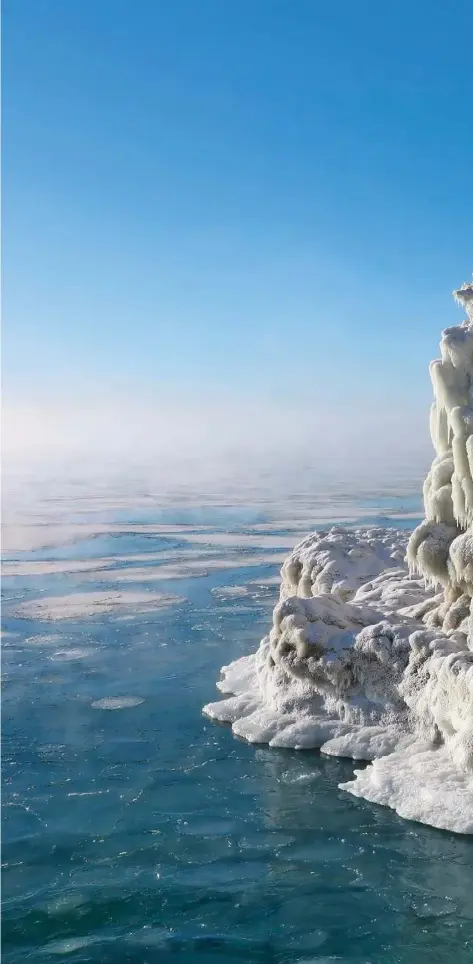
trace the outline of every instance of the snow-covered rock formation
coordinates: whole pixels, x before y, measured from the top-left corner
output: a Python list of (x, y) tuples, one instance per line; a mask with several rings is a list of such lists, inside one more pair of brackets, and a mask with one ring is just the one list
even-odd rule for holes
[(311, 535), (301, 542), (283, 565), (280, 600), (274, 610), (273, 626), (256, 653), (223, 668), (219, 688), (228, 698), (204, 707), (207, 716), (232, 723), (234, 732), (249, 741), (294, 748), (319, 747), (325, 753), (373, 762), (342, 787), (357, 796), (394, 808), (401, 816), (458, 832), (473, 834), (473, 284), (466, 284), (454, 294), (469, 316), (461, 325), (446, 329), (441, 336), (441, 358), (430, 365), (435, 399), (431, 414), (431, 433), (436, 454), (424, 485), (425, 519), (406, 542), (405, 534), (393, 529), (366, 528), (355, 531), (340, 527)]

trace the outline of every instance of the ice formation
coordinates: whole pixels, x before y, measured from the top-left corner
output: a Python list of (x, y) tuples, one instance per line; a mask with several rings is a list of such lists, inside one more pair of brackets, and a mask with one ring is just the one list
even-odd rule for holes
[(297, 546), (282, 567), (280, 598), (273, 615), (273, 626), (256, 653), (224, 667), (218, 687), (227, 698), (205, 706), (207, 716), (231, 723), (235, 734), (251, 742), (294, 748), (320, 747), (323, 753), (372, 762), (341, 787), (358, 797), (394, 808), (401, 816), (460, 833), (473, 832), (473, 286), (468, 283), (453, 294), (467, 312), (466, 321), (441, 333), (441, 358), (430, 365), (434, 394), (430, 424), (435, 456), (424, 485), (425, 518), (409, 538), (395, 529), (337, 527), (310, 535)]

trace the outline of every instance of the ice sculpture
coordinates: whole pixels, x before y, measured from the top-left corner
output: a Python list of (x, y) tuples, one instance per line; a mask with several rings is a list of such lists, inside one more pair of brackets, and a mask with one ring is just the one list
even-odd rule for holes
[(473, 563), (473, 284), (466, 284), (453, 294), (468, 314), (465, 322), (442, 332), (441, 358), (430, 365), (434, 394), (430, 425), (436, 454), (424, 485), (425, 519), (412, 534), (406, 547), (405, 535), (393, 529), (366, 528), (353, 531), (339, 526), (310, 536), (300, 543), (283, 565), (280, 599), (274, 611), (273, 626), (256, 653), (223, 668), (219, 688), (228, 698), (204, 707), (207, 716), (232, 723), (234, 732), (249, 741), (296, 748), (319, 747), (324, 753), (373, 761), (342, 787), (356, 795), (393, 808), (402, 816), (456, 832), (473, 833), (473, 635), (472, 631)]

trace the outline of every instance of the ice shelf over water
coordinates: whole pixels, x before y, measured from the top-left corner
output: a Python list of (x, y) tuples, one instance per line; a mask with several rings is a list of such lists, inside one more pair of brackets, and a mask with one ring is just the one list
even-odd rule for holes
[(272, 628), (255, 653), (222, 668), (222, 679), (217, 685), (226, 698), (203, 708), (208, 717), (231, 723), (235, 734), (252, 742), (299, 749), (319, 746), (323, 753), (372, 762), (341, 787), (357, 796), (394, 808), (401, 816), (460, 833), (473, 834), (473, 284), (467, 283), (454, 294), (468, 315), (461, 325), (444, 330), (440, 346), (441, 358), (430, 365), (434, 394), (430, 423), (435, 456), (424, 485), (425, 519), (409, 537), (394, 529), (365, 528), (354, 531), (339, 526), (310, 535), (297, 546), (282, 567), (280, 597), (274, 611)]

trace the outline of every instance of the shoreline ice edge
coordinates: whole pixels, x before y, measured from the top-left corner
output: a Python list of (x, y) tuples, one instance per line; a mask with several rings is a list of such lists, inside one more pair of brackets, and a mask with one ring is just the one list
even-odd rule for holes
[(372, 762), (363, 769), (355, 769), (353, 779), (339, 786), (353, 795), (394, 809), (401, 817), (459, 833), (473, 833), (473, 284), (465, 284), (453, 294), (468, 314), (463, 324), (443, 330), (440, 348), (441, 358), (430, 365), (434, 394), (429, 426), (436, 455), (423, 487), (425, 518), (409, 537), (399, 530), (370, 527), (349, 530), (339, 525), (310, 535), (297, 545), (282, 567), (280, 598), (274, 610), (272, 628), (255, 652), (224, 667), (218, 687), (225, 698), (205, 706), (203, 712), (212, 719), (230, 723), (235, 734), (251, 743), (298, 749), (319, 748), (325, 754)]

